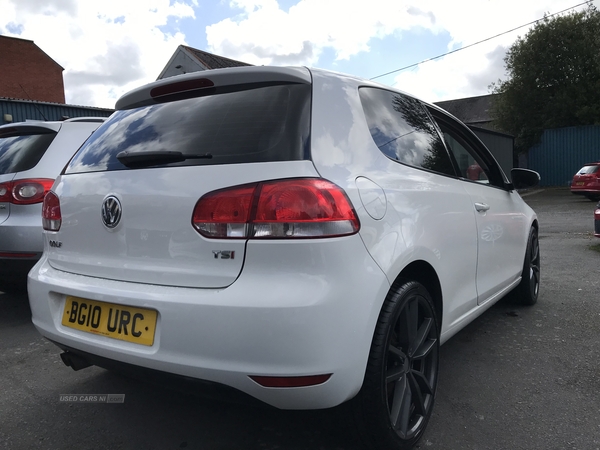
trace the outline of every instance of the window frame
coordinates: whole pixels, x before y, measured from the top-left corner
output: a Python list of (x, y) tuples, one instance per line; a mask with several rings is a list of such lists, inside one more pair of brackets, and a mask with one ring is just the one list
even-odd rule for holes
[[(429, 105), (421, 100), (406, 93), (380, 87), (365, 85), (361, 85), (357, 87), (361, 108), (365, 117), (365, 124), (366, 124), (373, 143), (380, 153), (389, 160), (401, 165), (434, 174), (448, 177), (456, 179), (460, 179), (458, 167), (452, 153), (448, 149), (442, 133), (441, 132), (439, 126), (431, 112)], [(452, 166), (453, 173), (442, 172), (427, 168), (420, 165), (414, 165), (391, 157), (378, 146), (369, 126), (369, 122), (363, 101), (360, 95), (361, 89), (377, 90), (382, 91), (391, 95), (398, 95), (406, 97), (417, 103), (431, 122), (438, 137), (442, 143), (449, 161), (451, 168)]]
[[(440, 134), (458, 174), (458, 178), (466, 182), (476, 183), (479, 185), (509, 190), (509, 183), (504, 173), (491, 152), (472, 131), (463, 123), (440, 110), (434, 108), (428, 105), (427, 109), (437, 125)], [(444, 136), (445, 129), (453, 138), (465, 148), (465, 149), (483, 169), (482, 163), (489, 169), (485, 173), (490, 183), (481, 183), (476, 180), (471, 180), (461, 173), (453, 151), (449, 148)]]

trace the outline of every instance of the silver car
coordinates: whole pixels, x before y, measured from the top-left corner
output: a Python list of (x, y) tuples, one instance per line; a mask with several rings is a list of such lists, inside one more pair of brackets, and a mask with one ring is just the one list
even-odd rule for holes
[(39, 121), (30, 121), (0, 126), (0, 289), (6, 289), (8, 284), (24, 284), (28, 270), (41, 258), (43, 250), (41, 211), (44, 197), (65, 165), (81, 145), (104, 120), (103, 118), (77, 118), (64, 121), (43, 122)]

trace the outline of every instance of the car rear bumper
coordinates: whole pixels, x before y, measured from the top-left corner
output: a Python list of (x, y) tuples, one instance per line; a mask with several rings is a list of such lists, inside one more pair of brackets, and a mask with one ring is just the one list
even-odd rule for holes
[[(244, 269), (236, 282), (224, 289), (195, 289), (122, 282), (72, 274), (53, 269), (44, 257), (30, 273), (28, 283), (33, 322), (43, 336), (63, 346), (110, 360), (230, 386), (273, 406), (286, 409), (315, 409), (335, 406), (353, 397), (361, 387), (374, 329), (382, 303), (389, 288), (387, 278), (371, 258), (358, 235), (342, 238), (295, 242), (252, 241), (248, 243)], [(157, 310), (158, 315), (154, 342), (150, 347), (66, 327), (62, 324), (66, 295), (119, 305)], [(326, 382), (314, 386), (295, 388), (266, 388), (251, 380), (250, 375), (274, 377), (307, 376), (333, 374)]]
[(588, 186), (571, 186), (570, 190), (574, 194), (578, 195), (582, 195), (590, 197), (600, 197), (600, 187), (592, 188)]

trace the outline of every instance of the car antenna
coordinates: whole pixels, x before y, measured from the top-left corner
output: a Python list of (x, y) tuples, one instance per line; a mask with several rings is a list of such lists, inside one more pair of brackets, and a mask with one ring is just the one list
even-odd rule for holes
[(38, 108), (34, 101), (29, 95), (25, 89), (20, 83), (19, 85), (25, 94), (28, 98), (33, 104), (36, 109), (40, 114), (43, 117), (44, 121), (48, 121), (48, 120), (44, 115), (42, 111)]

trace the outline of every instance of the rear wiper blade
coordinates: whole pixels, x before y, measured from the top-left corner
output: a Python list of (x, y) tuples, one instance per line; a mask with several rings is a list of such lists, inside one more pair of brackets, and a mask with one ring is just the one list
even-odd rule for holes
[(203, 154), (184, 154), (178, 151), (156, 151), (136, 152), (122, 151), (117, 154), (117, 159), (124, 165), (130, 168), (137, 168), (154, 166), (184, 161), (190, 159), (211, 159), (213, 155), (209, 153)]

